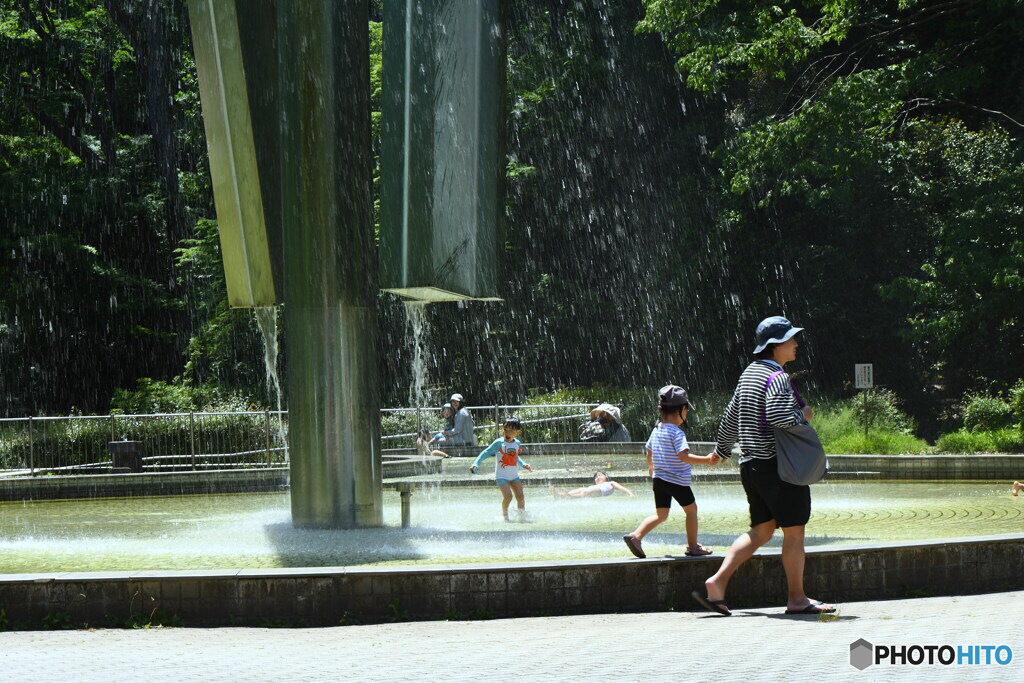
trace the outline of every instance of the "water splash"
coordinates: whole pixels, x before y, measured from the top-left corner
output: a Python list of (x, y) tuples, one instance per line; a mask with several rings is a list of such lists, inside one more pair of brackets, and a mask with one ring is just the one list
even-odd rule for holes
[(283, 418), (282, 401), (282, 394), (278, 369), (279, 348), (277, 331), (278, 327), (277, 320), (278, 312), (276, 307), (258, 307), (252, 309), (264, 343), (264, 360), (266, 371), (268, 392), (276, 406), (278, 436), (282, 447), (284, 448), (285, 462), (289, 461), (289, 454)]
[(417, 410), (417, 431), (422, 430), (423, 415), (421, 410), (429, 405), (429, 399), (427, 387), (427, 371), (428, 351), (426, 347), (426, 333), (427, 327), (426, 304), (422, 302), (408, 301), (404, 303), (409, 340), (413, 353), (411, 368), (411, 381), (408, 401), (410, 406)]

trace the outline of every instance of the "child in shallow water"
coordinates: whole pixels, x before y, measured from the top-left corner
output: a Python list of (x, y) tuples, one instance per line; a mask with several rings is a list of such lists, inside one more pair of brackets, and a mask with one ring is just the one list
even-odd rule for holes
[(505, 521), (509, 521), (508, 509), (514, 495), (520, 516), (525, 513), (525, 500), (522, 483), (519, 476), (519, 466), (531, 472), (533, 468), (521, 458), (522, 446), (517, 437), (523, 432), (520, 421), (515, 418), (508, 418), (502, 426), (503, 438), (496, 439), (479, 454), (469, 470), (474, 475), (479, 467), (488, 457), (497, 456), (495, 466), (495, 480), (502, 493), (502, 516)]
[(616, 490), (623, 492), (633, 498), (634, 494), (626, 488), (616, 482), (609, 479), (606, 473), (599, 471), (594, 474), (594, 485), (568, 490), (565, 488), (557, 489), (553, 485), (548, 488), (553, 497), (583, 497), (591, 495), (597, 495), (602, 497), (611, 495)]

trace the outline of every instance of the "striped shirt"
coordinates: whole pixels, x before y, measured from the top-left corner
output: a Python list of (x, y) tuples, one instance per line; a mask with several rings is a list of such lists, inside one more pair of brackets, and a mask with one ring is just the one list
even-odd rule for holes
[(688, 443), (684, 432), (675, 424), (664, 422), (659, 422), (652, 432), (644, 447), (652, 453), (653, 471), (653, 477), (669, 482), (685, 486), (691, 486), (691, 468), (689, 464), (681, 461), (678, 456), (680, 452), (688, 450)]
[(739, 463), (754, 459), (770, 459), (776, 456), (775, 439), (771, 427), (789, 427), (803, 420), (803, 412), (799, 407), (793, 394), (788, 373), (780, 372), (768, 386), (769, 377), (780, 368), (777, 364), (763, 361), (755, 361), (744, 370), (724, 414), (718, 430), (716, 449), (719, 454), (729, 455), (733, 445), (738, 443), (742, 451)]

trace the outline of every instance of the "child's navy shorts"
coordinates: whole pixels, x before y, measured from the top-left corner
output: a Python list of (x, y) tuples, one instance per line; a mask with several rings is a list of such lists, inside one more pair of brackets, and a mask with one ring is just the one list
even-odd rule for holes
[(671, 507), (671, 502), (673, 498), (683, 507), (695, 503), (695, 498), (690, 487), (673, 483), (657, 478), (653, 478), (652, 483), (656, 508), (667, 508)]

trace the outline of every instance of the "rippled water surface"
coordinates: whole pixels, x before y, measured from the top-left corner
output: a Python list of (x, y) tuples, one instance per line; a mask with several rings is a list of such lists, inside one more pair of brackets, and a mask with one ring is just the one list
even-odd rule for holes
[[(373, 530), (298, 530), (291, 527), (288, 494), (264, 494), (0, 503), (0, 573), (73, 571), (245, 568), (387, 564), (448, 563), (626, 557), (627, 552), (620, 538), (653, 511), (653, 499), (646, 484), (628, 484), (636, 498), (619, 493), (607, 498), (555, 499), (539, 483), (526, 487), (527, 513), (525, 519), (506, 524), (500, 517), (500, 495), (496, 488), (428, 488), (413, 494), (412, 529), (401, 530), (398, 494), (385, 493), (385, 528)], [(1010, 496), (1008, 482), (838, 482), (814, 486), (812, 519), (807, 529), (807, 544), (818, 545), (956, 537), (1024, 531), (1024, 499)], [(721, 553), (747, 526), (745, 498), (738, 483), (695, 483), (700, 516), (701, 541)], [(682, 512), (675, 507), (669, 519), (643, 542), (649, 555), (681, 554), (684, 545)]]

